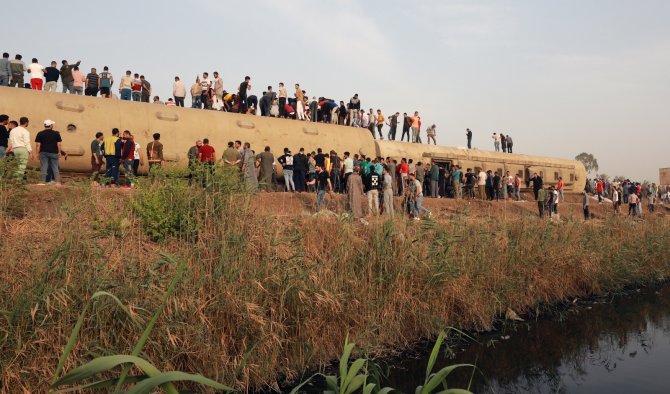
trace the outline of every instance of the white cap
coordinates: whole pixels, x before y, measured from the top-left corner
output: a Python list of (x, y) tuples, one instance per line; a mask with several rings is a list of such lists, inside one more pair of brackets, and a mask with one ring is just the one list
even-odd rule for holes
[(55, 125), (55, 122), (51, 120), (45, 120), (44, 122), (44, 126), (47, 127)]

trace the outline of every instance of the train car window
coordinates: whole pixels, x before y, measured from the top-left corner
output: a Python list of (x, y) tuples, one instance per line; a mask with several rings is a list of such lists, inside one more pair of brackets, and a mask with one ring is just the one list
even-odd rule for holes
[(555, 178), (554, 180), (558, 181), (559, 177), (559, 172), (554, 172), (554, 178)]
[(68, 131), (66, 132), (72, 133), (76, 132), (77, 128), (74, 124), (68, 124), (66, 130)]
[(503, 174), (503, 170), (502, 168), (498, 168), (497, 170), (498, 174), (502, 176)]
[(539, 173), (540, 177), (544, 179), (544, 175), (543, 171), (540, 171)]
[(570, 173), (570, 181), (573, 182), (575, 181), (575, 177), (574, 173)]

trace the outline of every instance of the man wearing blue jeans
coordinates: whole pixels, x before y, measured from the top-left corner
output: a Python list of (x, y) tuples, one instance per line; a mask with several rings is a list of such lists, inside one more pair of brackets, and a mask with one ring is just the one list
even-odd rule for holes
[(41, 184), (45, 184), (47, 180), (47, 175), (50, 169), (52, 173), (54, 181), (58, 184), (60, 182), (58, 161), (61, 150), (61, 144), (62, 140), (59, 132), (52, 129), (55, 123), (51, 120), (45, 120), (44, 125), (45, 129), (37, 134), (35, 139), (36, 149), (39, 153), (41, 174)]
[(111, 179), (111, 184), (117, 185), (119, 177), (119, 160), (121, 156), (122, 146), (122, 142), (119, 136), (119, 129), (115, 127), (112, 131), (112, 136), (105, 138), (102, 144), (102, 148), (105, 158), (106, 168), (105, 177), (107, 183)]
[(283, 174), (285, 183), (286, 191), (288, 192), (292, 192), (296, 191), (293, 177), (294, 163), (294, 158), (289, 149), (284, 147), (284, 154), (278, 158), (278, 162), (282, 165), (283, 169)]
[(420, 216), (422, 211), (423, 211), (430, 215), (430, 211), (422, 206), (423, 197), (421, 181), (420, 183), (416, 178), (415, 173), (409, 173), (409, 181), (410, 197), (413, 197), (414, 202), (413, 206), (414, 210), (413, 217), (414, 215), (414, 220), (420, 220)]
[(332, 193), (332, 185), (328, 175), (324, 168), (319, 165), (316, 165), (316, 178), (306, 183), (309, 185), (317, 184), (317, 203), (316, 210), (318, 213), (323, 205), (326, 192)]

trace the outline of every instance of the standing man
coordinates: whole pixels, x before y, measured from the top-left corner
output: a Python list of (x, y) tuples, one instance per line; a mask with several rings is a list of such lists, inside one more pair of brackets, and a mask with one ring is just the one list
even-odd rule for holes
[[(9, 119), (8, 115), (2, 114), (0, 117), (0, 160), (2, 160), (8, 147), (9, 134), (9, 130), (7, 128), (8, 123)], [(2, 85), (5, 86), (7, 85)]]
[(189, 173), (189, 186), (193, 184), (194, 179), (197, 175), (197, 171), (199, 167), (200, 159), (200, 148), (202, 145), (202, 140), (196, 140), (195, 145), (190, 148), (187, 152), (188, 163)]
[(67, 60), (62, 60), (62, 65), (60, 69), (60, 73), (62, 85), (62, 93), (66, 93), (75, 94), (74, 85), (73, 68), (80, 66), (81, 61), (77, 61), (74, 65), (69, 65)]
[(455, 167), (454, 165), (454, 170), (452, 173), (452, 180), (454, 191), (454, 198), (457, 199), (461, 199), (461, 187), (462, 173), (459, 166), (457, 164)]
[(279, 111), (279, 117), (284, 118), (285, 118), (287, 114), (286, 115), (285, 106), (287, 101), (288, 95), (285, 87), (283, 82), (279, 83), (278, 91), (279, 95), (278, 94), (279, 99), (278, 103)]
[(57, 83), (60, 76), (60, 72), (57, 67), (57, 63), (53, 60), (50, 64), (50, 66), (45, 69), (45, 83), (44, 90), (48, 92), (55, 92), (57, 87)]
[(347, 178), (347, 184), (346, 186), (349, 199), (349, 207), (351, 211), (354, 218), (358, 219), (363, 217), (362, 201), (364, 194), (364, 188), (362, 180), (359, 174), (360, 170), (360, 167), (355, 167), (350, 177)]
[(0, 86), (9, 86), (10, 78), (12, 74), (10, 62), (9, 57), (9, 53), (5, 52), (0, 60)]
[(350, 152), (346, 151), (347, 152), (344, 152), (343, 160), (344, 176), (343, 181), (344, 187), (342, 191), (346, 191), (346, 188), (348, 184), (348, 179), (351, 175), (353, 173), (354, 167), (354, 161), (352, 157), (350, 156)]
[(543, 188), (543, 181), (541, 177), (535, 172), (532, 177), (531, 180), (533, 183), (533, 188), (534, 196), (537, 201), (538, 198), (538, 194), (539, 190)]
[(239, 151), (234, 147), (234, 142), (230, 141), (227, 148), (223, 153), (222, 158), (225, 168), (239, 168), (241, 160), (241, 155)]
[(103, 66), (103, 72), (99, 76), (100, 92), (102, 97), (109, 98), (111, 97), (111, 88), (114, 82), (113, 77), (109, 70), (108, 66)]
[(247, 92), (252, 88), (250, 84), (250, 79), (252, 79), (248, 76), (245, 76), (245, 77), (244, 81), (240, 84), (239, 88), (238, 97), (239, 103), (238, 112), (243, 112), (241, 111), (246, 110), (247, 104)]
[(51, 120), (45, 120), (44, 125), (45, 129), (37, 133), (35, 140), (36, 146), (36, 150), (39, 154), (41, 175), (41, 182), (42, 186), (46, 183), (47, 175), (50, 169), (56, 184), (60, 184), (59, 168), (59, 164), (58, 164), (60, 152), (62, 151), (61, 146), (62, 140), (59, 132), (52, 129), (55, 123)]
[(508, 153), (513, 153), (513, 141), (510, 135), (508, 134), (506, 138), (507, 138), (507, 143)]
[(564, 183), (562, 177), (559, 176), (558, 182), (557, 185), (557, 189), (561, 203), (562, 202), (564, 201)]
[(383, 139), (382, 129), (384, 124), (385, 119), (383, 114), (381, 110), (379, 108), (377, 111), (377, 116), (376, 118), (377, 122), (376, 127), (377, 125), (377, 130), (379, 134), (380, 138), (380, 140), (384, 140)]
[(419, 139), (419, 124), (420, 120), (418, 111), (415, 111), (414, 116), (409, 119), (411, 119), (412, 141), (414, 143), (418, 143)]
[(545, 189), (541, 186), (537, 191), (535, 194), (535, 199), (537, 203), (539, 213), (539, 217), (542, 218), (544, 217), (544, 209), (546, 202), (546, 193)]
[(521, 178), (518, 173), (517, 173), (514, 178), (514, 192), (516, 201), (520, 201), (521, 199), (520, 190), (521, 182)]
[(430, 186), (431, 198), (439, 198), (439, 179), (440, 171), (439, 167), (433, 159), (429, 172)]
[(133, 74), (133, 78), (131, 86), (131, 95), (132, 101), (137, 102), (141, 102), (142, 100), (142, 81), (138, 73)]
[(30, 134), (27, 128), (29, 125), (29, 119), (26, 117), (21, 117), (19, 121), (20, 126), (12, 128), (9, 134), (9, 147), (14, 154), (17, 163), (16, 167), (15, 176), (18, 179), (23, 179), (28, 160), (33, 157)]
[(86, 75), (85, 85), (85, 89), (84, 94), (87, 96), (97, 96), (99, 88), (99, 77), (97, 71), (95, 67), (92, 67), (90, 73)]
[(396, 133), (397, 129), (398, 119), (399, 113), (397, 112), (388, 118), (388, 124), (390, 128), (388, 134), (387, 139), (390, 140), (395, 140)]
[(191, 108), (198, 108), (198, 109), (202, 108), (201, 95), (202, 97), (202, 88), (201, 83), (199, 77), (196, 77), (196, 81), (194, 83), (191, 87), (190, 91), (192, 96), (192, 104)]
[(97, 132), (94, 139), (91, 143), (91, 181), (95, 182), (99, 179), (100, 171), (102, 167), (103, 160), (102, 143), (104, 139), (104, 136), (102, 132)]
[(468, 149), (472, 149), (471, 145), (472, 137), (472, 132), (468, 127), (466, 130), (467, 143), (467, 147)]
[(42, 90), (43, 86), (43, 80), (45, 69), (42, 65), (39, 64), (37, 59), (33, 57), (31, 65), (27, 66), (31, 76), (31, 90)]
[(357, 93), (350, 99), (349, 108), (349, 119), (350, 125), (354, 126), (353, 125), (353, 121), (357, 116), (361, 108), (361, 103)]
[(293, 173), (294, 167), (294, 158), (289, 149), (290, 148), (285, 147), (283, 155), (279, 157), (278, 162), (282, 165), (285, 184), (286, 190), (288, 192), (295, 192), (296, 190)]
[(507, 153), (507, 143), (505, 135), (501, 133), (500, 135), (500, 139), (502, 148), (502, 153)]
[(201, 91), (201, 95), (200, 100), (202, 105), (204, 109), (210, 109), (209, 103), (210, 99), (210, 91), (212, 87), (212, 83), (208, 76), (208, 72), (203, 72), (202, 77), (200, 81)]
[(299, 153), (293, 156), (293, 165), (294, 163), (293, 176), (295, 190), (300, 193), (306, 190), (306, 177), (307, 171), (309, 167), (308, 159), (304, 152), (304, 148), (299, 148)]
[(500, 140), (501, 142), (500, 136), (496, 133), (494, 132), (492, 136), (492, 138), (494, 141), (494, 148), (496, 152), (499, 152), (500, 150)]
[(216, 160), (215, 149), (209, 143), (208, 138), (204, 138), (202, 142), (202, 146), (199, 147), (199, 160), (202, 166), (202, 176), (201, 180), (203, 188), (207, 187), (210, 183), (210, 179), (214, 173), (214, 165)]
[(112, 136), (104, 138), (101, 148), (105, 158), (106, 167), (105, 176), (107, 182), (110, 178), (112, 184), (117, 186), (119, 175), (119, 159), (121, 158), (122, 142), (119, 137), (119, 129), (115, 127), (112, 131)]
[(342, 167), (343, 166), (342, 161), (334, 150), (330, 150), (330, 176), (331, 184), (335, 193), (341, 193), (343, 188), (342, 187), (340, 179), (341, 179)]
[(215, 96), (218, 100), (218, 102), (223, 103), (223, 91), (224, 93), (223, 85), (223, 81), (218, 72), (219, 71), (215, 71), (213, 74), (214, 80), (214, 94)]
[(130, 188), (132, 185), (131, 179), (134, 174), (133, 171), (133, 165), (135, 154), (135, 144), (134, 139), (132, 135), (129, 130), (125, 130), (122, 137), (121, 160), (121, 165), (123, 166), (125, 182), (124, 188)]
[(260, 162), (260, 182), (261, 186), (264, 190), (268, 192), (272, 190), (272, 177), (274, 170), (274, 163), (275, 159), (273, 155), (269, 146), (266, 146), (263, 152), (256, 156), (256, 160)]
[(130, 101), (132, 98), (132, 88), (134, 79), (132, 75), (130, 70), (127, 70), (125, 74), (122, 78), (120, 82), (119, 88), (120, 98), (121, 100)]
[(582, 191), (582, 201), (584, 217), (585, 220), (589, 220), (590, 218), (589, 201), (589, 197), (586, 191)]
[[(296, 109), (296, 119), (299, 120), (305, 120), (304, 109), (304, 94), (299, 84), (295, 84)], [(323, 167), (322, 170), (324, 170)]]
[(24, 87), (24, 73), (28, 70), (25, 64), (22, 60), (22, 56), (19, 54), (17, 54), (14, 59), (10, 61), (10, 68), (12, 77), (10, 86), (22, 88)]
[(175, 76), (174, 80), (173, 89), (173, 95), (176, 105), (180, 107), (184, 107), (184, 101), (186, 93), (185, 86), (178, 76)]
[(73, 82), (72, 82), (74, 94), (79, 95), (83, 95), (85, 86), (86, 76), (80, 71), (78, 65), (73, 68), (72, 74)]
[(394, 196), (393, 187), (393, 180), (386, 165), (383, 168), (383, 207), (384, 213), (392, 217), (394, 216), (394, 207), (393, 200)]
[(141, 91), (141, 101), (147, 103), (151, 102), (150, 101), (152, 90), (150, 82), (145, 79), (144, 75), (140, 75)]
[(242, 171), (244, 182), (246, 186), (246, 191), (250, 193), (255, 193), (258, 189), (258, 180), (256, 174), (255, 158), (254, 157), (253, 152), (250, 147), (250, 143), (245, 142), (243, 146), (241, 171)]
[(306, 183), (309, 185), (317, 184), (317, 199), (316, 212), (320, 211), (323, 205), (326, 192), (332, 195), (332, 185), (329, 178), (327, 173), (322, 166), (316, 165), (316, 178)]
[(375, 171), (370, 171), (364, 175), (364, 182), (368, 203), (368, 216), (377, 216), (380, 214), (379, 203), (379, 192), (382, 188), (382, 179), (380, 175)]
[(407, 135), (407, 142), (410, 142), (410, 135), (409, 131), (412, 123), (412, 121), (410, 117), (409, 118), (406, 112), (403, 115), (403, 128), (401, 137), (401, 141), (405, 141), (404, 140), (405, 135)]
[(478, 182), (479, 196), (482, 201), (485, 201), (487, 198), (486, 189), (486, 185), (488, 176), (482, 167), (478, 175)]
[(435, 146), (436, 144), (437, 146), (435, 136), (436, 138), (436, 125), (434, 124), (432, 125), (426, 129), (427, 139), (427, 144), (430, 144), (431, 138)]
[(160, 168), (164, 160), (163, 151), (163, 145), (160, 141), (160, 133), (153, 133), (153, 141), (147, 144), (147, 155), (149, 166), (149, 173), (155, 167)]

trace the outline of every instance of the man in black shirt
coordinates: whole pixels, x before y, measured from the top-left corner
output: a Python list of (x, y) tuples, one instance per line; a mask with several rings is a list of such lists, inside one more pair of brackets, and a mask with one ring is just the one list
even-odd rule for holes
[(52, 129), (55, 123), (51, 120), (45, 120), (44, 125), (45, 129), (37, 134), (35, 139), (36, 145), (36, 149), (39, 153), (42, 184), (46, 182), (49, 169), (52, 173), (56, 184), (60, 184), (59, 168), (58, 163), (59, 155), (61, 151), (61, 144), (62, 140), (59, 132)]
[(317, 204), (316, 211), (319, 212), (323, 204), (326, 192), (332, 193), (332, 185), (329, 178), (328, 174), (322, 166), (316, 165), (316, 178), (313, 180), (307, 183), (308, 185), (317, 184)]
[(286, 191), (288, 192), (292, 192), (296, 191), (293, 174), (294, 168), (294, 157), (288, 148), (284, 148), (284, 154), (278, 158), (278, 162), (282, 165), (283, 169), (283, 174), (285, 183)]
[(241, 104), (244, 104), (244, 108), (248, 107), (247, 106), (247, 91), (251, 89), (250, 81), (250, 77), (246, 75), (244, 82), (241, 83), (239, 87), (238, 99), (240, 104), (239, 109), (240, 109), (241, 111), (243, 106)]
[(304, 153), (304, 148), (300, 148), (299, 153), (293, 156), (293, 176), (295, 188), (299, 193), (305, 190), (305, 184), (306, 174), (309, 166), (307, 157)]
[(0, 160), (3, 159), (8, 146), (9, 132), (7, 128), (9, 117), (5, 113), (0, 116)]
[(397, 128), (399, 113), (397, 112), (389, 118), (389, 124), (390, 128), (388, 134), (388, 140), (395, 140)]
[(314, 158), (315, 160), (315, 165), (317, 166), (321, 166), (324, 170), (325, 168), (325, 158), (328, 156), (324, 154), (321, 148), (318, 148), (317, 151), (317, 156), (316, 154)]
[(410, 142), (410, 133), (409, 133), (412, 122), (411, 118), (406, 114), (408, 113), (404, 113), (403, 118), (403, 129), (401, 137), (401, 141), (405, 140), (404, 139), (404, 136), (407, 135), (407, 142)]
[(466, 128), (467, 145), (468, 149), (471, 149), (472, 133), (472, 131), (468, 128), (467, 130)]
[(501, 178), (499, 175), (497, 171), (494, 174), (492, 182), (493, 188), (493, 195), (495, 200), (500, 200), (500, 186)]
[(382, 188), (382, 179), (380, 175), (372, 168), (368, 173), (364, 175), (364, 181), (363, 179), (366, 194), (368, 199), (368, 214), (371, 215), (375, 215), (375, 216), (380, 214), (379, 203), (379, 193)]
[(46, 81), (44, 90), (50, 92), (56, 92), (57, 82), (60, 76), (60, 72), (57, 67), (57, 63), (54, 61), (52, 61), (50, 67), (45, 68), (45, 81)]

